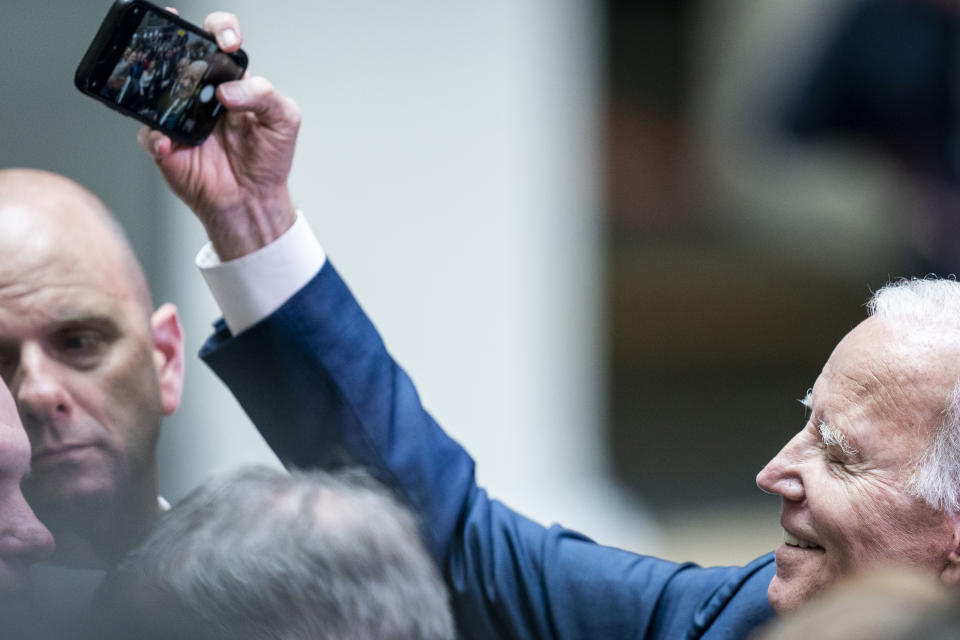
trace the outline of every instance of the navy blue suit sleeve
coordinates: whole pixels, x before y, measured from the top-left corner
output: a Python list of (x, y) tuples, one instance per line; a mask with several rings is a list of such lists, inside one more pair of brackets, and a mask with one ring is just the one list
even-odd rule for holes
[(765, 599), (772, 564), (766, 556), (748, 567), (703, 569), (600, 546), (581, 535), (558, 526), (544, 528), (491, 499), (475, 484), (473, 460), (460, 445), (447, 436), (423, 407), (409, 377), (389, 355), (379, 335), (328, 260), (317, 276), (270, 317), (234, 338), (221, 321), (200, 354), (229, 387), (275, 452), (286, 465), (304, 467), (361, 464), (395, 490), (418, 513), (428, 549), (444, 573), (461, 635), (466, 638), (576, 638), (589, 639), (710, 637), (723, 630), (717, 637), (740, 638), (771, 613)]

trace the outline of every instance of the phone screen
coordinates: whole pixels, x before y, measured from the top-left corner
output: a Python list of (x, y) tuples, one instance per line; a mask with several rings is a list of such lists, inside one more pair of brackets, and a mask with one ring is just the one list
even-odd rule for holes
[(126, 43), (114, 42), (113, 47), (123, 49), (99, 90), (100, 97), (154, 127), (169, 132), (179, 139), (205, 136), (213, 126), (221, 107), (215, 96), (216, 85), (224, 81), (238, 79), (244, 70), (234, 58), (218, 49), (216, 43), (171, 20), (163, 14), (135, 2), (127, 10), (124, 22), (134, 26)]

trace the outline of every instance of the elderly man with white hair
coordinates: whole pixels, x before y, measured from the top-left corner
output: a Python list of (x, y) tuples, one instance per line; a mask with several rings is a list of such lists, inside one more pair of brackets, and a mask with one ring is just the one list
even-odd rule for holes
[[(743, 638), (776, 613), (792, 610), (841, 576), (872, 565), (897, 563), (922, 569), (953, 585), (960, 583), (960, 516), (958, 510), (960, 339), (960, 285), (948, 279), (898, 282), (876, 293), (871, 315), (839, 342), (807, 396), (810, 419), (756, 477), (759, 487), (781, 498), (784, 543), (744, 567), (701, 568), (602, 546), (567, 528), (540, 526), (491, 498), (475, 482), (473, 458), (440, 428), (422, 405), (410, 378), (391, 357), (378, 334), (293, 206), (286, 184), (301, 114), (295, 103), (259, 77), (219, 87), (232, 126), (195, 149), (177, 146), (160, 131), (142, 130), (140, 139), (175, 192), (191, 207), (205, 227), (211, 242), (197, 259), (225, 316), (201, 354), (232, 390), (280, 458), (295, 466), (329, 466), (346, 458), (375, 470), (378, 477), (390, 483), (420, 517), (427, 548), (446, 579), (460, 635), (465, 638)], [(239, 47), (240, 31), (235, 16), (217, 13), (206, 24), (226, 51)]]

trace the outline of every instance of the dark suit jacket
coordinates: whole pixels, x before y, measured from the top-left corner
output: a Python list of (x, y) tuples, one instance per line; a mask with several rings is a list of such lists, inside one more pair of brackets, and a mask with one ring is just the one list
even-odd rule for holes
[(546, 529), (487, 496), (474, 480), (474, 462), (462, 447), (446, 435), (422, 406), (412, 382), (387, 352), (380, 337), (328, 260), (317, 276), (270, 317), (234, 338), (221, 320), (200, 354), (231, 389), (273, 449), (287, 464), (304, 467), (354, 463), (364, 465), (393, 487), (421, 517), (427, 547), (445, 575), (462, 638), (504, 638), (610, 640), (622, 638), (742, 638), (773, 614), (765, 595), (775, 567), (770, 553), (743, 567), (707, 568), (670, 562), (599, 545), (578, 533), (555, 525)]

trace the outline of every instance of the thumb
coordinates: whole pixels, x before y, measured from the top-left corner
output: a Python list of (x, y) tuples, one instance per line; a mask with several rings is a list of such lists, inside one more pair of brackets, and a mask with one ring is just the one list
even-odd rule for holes
[(297, 104), (290, 98), (280, 95), (269, 81), (262, 77), (252, 77), (247, 79), (222, 83), (217, 89), (218, 99), (229, 110), (253, 113), (262, 124), (272, 128), (287, 126), (298, 127), (300, 122), (300, 110)]

